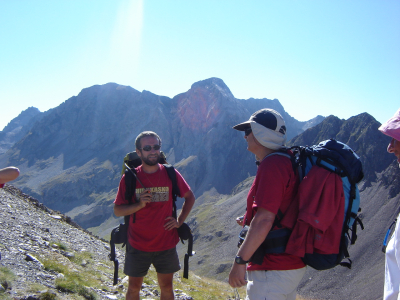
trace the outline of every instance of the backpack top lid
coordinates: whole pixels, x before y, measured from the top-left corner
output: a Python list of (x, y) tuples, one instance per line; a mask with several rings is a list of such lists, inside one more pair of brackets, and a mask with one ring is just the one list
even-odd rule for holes
[(334, 165), (342, 170), (348, 178), (351, 183), (357, 183), (361, 181), (364, 176), (362, 169), (362, 164), (359, 157), (350, 147), (345, 144), (334, 139), (330, 139), (321, 142), (317, 145), (306, 147), (305, 152), (308, 155), (313, 155), (322, 159), (327, 160)]
[[(126, 162), (130, 168), (136, 168), (142, 164), (141, 158), (138, 155), (136, 151), (134, 151), (127, 154), (124, 159), (124, 162)], [(167, 164), (166, 157), (164, 153), (165, 152), (160, 151), (160, 156), (159, 163), (162, 164)]]

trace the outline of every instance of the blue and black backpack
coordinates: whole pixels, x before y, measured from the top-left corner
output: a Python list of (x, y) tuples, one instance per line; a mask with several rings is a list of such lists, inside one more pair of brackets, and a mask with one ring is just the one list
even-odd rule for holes
[[(340, 265), (351, 268), (351, 262), (348, 247), (350, 244), (354, 244), (357, 238), (357, 225), (364, 229), (363, 224), (358, 214), (361, 210), (360, 205), (360, 196), (357, 184), (362, 180), (363, 176), (362, 165), (360, 159), (357, 155), (349, 146), (334, 139), (330, 139), (313, 146), (293, 146), (290, 149), (294, 155), (290, 155), (286, 152), (275, 152), (271, 155), (282, 155), (287, 157), (291, 160), (294, 171), (298, 172), (301, 185), (301, 180), (305, 177), (313, 166), (318, 166), (339, 175), (342, 180), (345, 199), (344, 220), (342, 229), (339, 253), (331, 254), (321, 254), (317, 253), (307, 254), (302, 258), (305, 264), (310, 266), (318, 270), (325, 270)], [(286, 246), (291, 234), (291, 230), (280, 225), (280, 222), (284, 216), (279, 210), (273, 226), (281, 229), (270, 231), (262, 245), (255, 252), (250, 261), (257, 264), (261, 264), (266, 253), (284, 253)], [(242, 232), (239, 244), (243, 241), (246, 232)]]

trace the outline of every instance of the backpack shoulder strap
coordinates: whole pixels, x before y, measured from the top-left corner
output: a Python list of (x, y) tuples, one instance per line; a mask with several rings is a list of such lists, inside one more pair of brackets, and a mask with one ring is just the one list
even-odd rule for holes
[(176, 220), (177, 219), (176, 206), (176, 202), (178, 194), (180, 197), (180, 191), (177, 182), (176, 174), (175, 169), (172, 165), (168, 164), (163, 164), (167, 172), (168, 176), (172, 182), (172, 186), (173, 206), (173, 216)]
[(126, 189), (125, 194), (125, 200), (127, 200), (129, 204), (132, 204), (132, 198), (134, 195), (134, 194), (136, 187), (136, 177), (127, 169), (126, 168), (124, 175), (125, 173), (125, 185)]
[[(125, 173), (125, 185), (126, 189), (125, 194), (125, 200), (127, 200), (129, 204), (132, 204), (133, 203), (132, 199), (134, 195), (136, 188), (136, 177), (129, 171), (131, 170), (126, 169), (124, 175)], [(129, 220), (130, 216), (129, 215), (124, 217), (125, 221), (125, 224), (129, 224)], [(132, 221), (134, 224), (136, 217), (136, 216), (134, 213), (132, 217)]]

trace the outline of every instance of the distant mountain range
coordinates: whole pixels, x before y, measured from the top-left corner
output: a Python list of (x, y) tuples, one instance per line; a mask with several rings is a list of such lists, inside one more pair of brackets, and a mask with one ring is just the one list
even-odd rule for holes
[(247, 191), (256, 172), (253, 155), (246, 150), (246, 144), (241, 133), (231, 129), (233, 125), (248, 119), (251, 114), (260, 108), (272, 108), (280, 112), (285, 119), (291, 145), (312, 145), (329, 138), (335, 138), (348, 144), (360, 156), (364, 166), (365, 177), (360, 186), (365, 230), (359, 234), (359, 239), (350, 252), (354, 260), (353, 269), (348, 271), (338, 267), (332, 270), (317, 273), (310, 270), (301, 286), (301, 294), (326, 299), (380, 299), (383, 285), (383, 264), (384, 256), (380, 251), (380, 243), (397, 210), (400, 188), (398, 181), (400, 171), (392, 156), (385, 151), (390, 139), (377, 131), (379, 123), (366, 112), (343, 121), (335, 116), (324, 117), (318, 116), (306, 122), (299, 122), (288, 114), (278, 100), (256, 99), (239, 100), (235, 98), (222, 80), (217, 78), (211, 78), (193, 84), (188, 91), (171, 98), (156, 95), (146, 91), (140, 92), (130, 87), (112, 83), (83, 89), (78, 96), (72, 97), (57, 107), (43, 113), (34, 108), (29, 108), (8, 124), (0, 134), (0, 166), (13, 165), (20, 168), (21, 176), (13, 184), (49, 207), (67, 214), (82, 226), (102, 237), (108, 236), (111, 227), (121, 221), (113, 216), (112, 203), (118, 186), (123, 156), (134, 149), (134, 140), (141, 131), (150, 130), (157, 132), (163, 140), (162, 149), (167, 155), (167, 160), (177, 168), (189, 183), (197, 198), (195, 207), (188, 220), (195, 235), (195, 249), (198, 254), (191, 259), (191, 269), (202, 275), (225, 280), (234, 256), (239, 228), (233, 219), (244, 213)]
[(21, 176), (14, 184), (53, 209), (69, 214), (84, 228), (97, 227), (109, 218), (113, 219), (111, 206), (120, 177), (120, 170), (125, 154), (134, 150), (134, 140), (141, 131), (152, 130), (158, 133), (163, 140), (162, 150), (166, 153), (169, 162), (176, 165), (190, 185), (197, 196), (213, 188), (222, 193), (229, 193), (234, 186), (256, 172), (252, 157), (248, 155), (240, 133), (231, 129), (233, 125), (247, 119), (254, 111), (266, 107), (274, 108), (286, 118), (289, 138), (294, 137), (308, 127), (324, 119), (320, 116), (308, 122), (300, 122), (291, 117), (277, 100), (259, 99), (237, 100), (221, 79), (211, 78), (193, 84), (190, 90), (171, 99), (153, 94), (147, 91), (139, 92), (133, 88), (112, 83), (83, 89), (78, 96), (70, 98), (59, 106), (42, 114), (32, 107), (23, 112), (2, 131), (0, 141), (3, 153), (0, 157), (0, 165), (17, 165), (21, 170)]

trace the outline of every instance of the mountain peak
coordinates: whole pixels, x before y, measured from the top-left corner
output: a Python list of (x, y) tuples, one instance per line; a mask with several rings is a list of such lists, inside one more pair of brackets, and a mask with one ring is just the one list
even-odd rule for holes
[(234, 98), (234, 97), (227, 85), (225, 84), (223, 80), (215, 77), (211, 77), (213, 78), (206, 79), (195, 83), (191, 86), (191, 89), (206, 89), (211, 90), (215, 89), (217, 90), (225, 96), (230, 98)]

